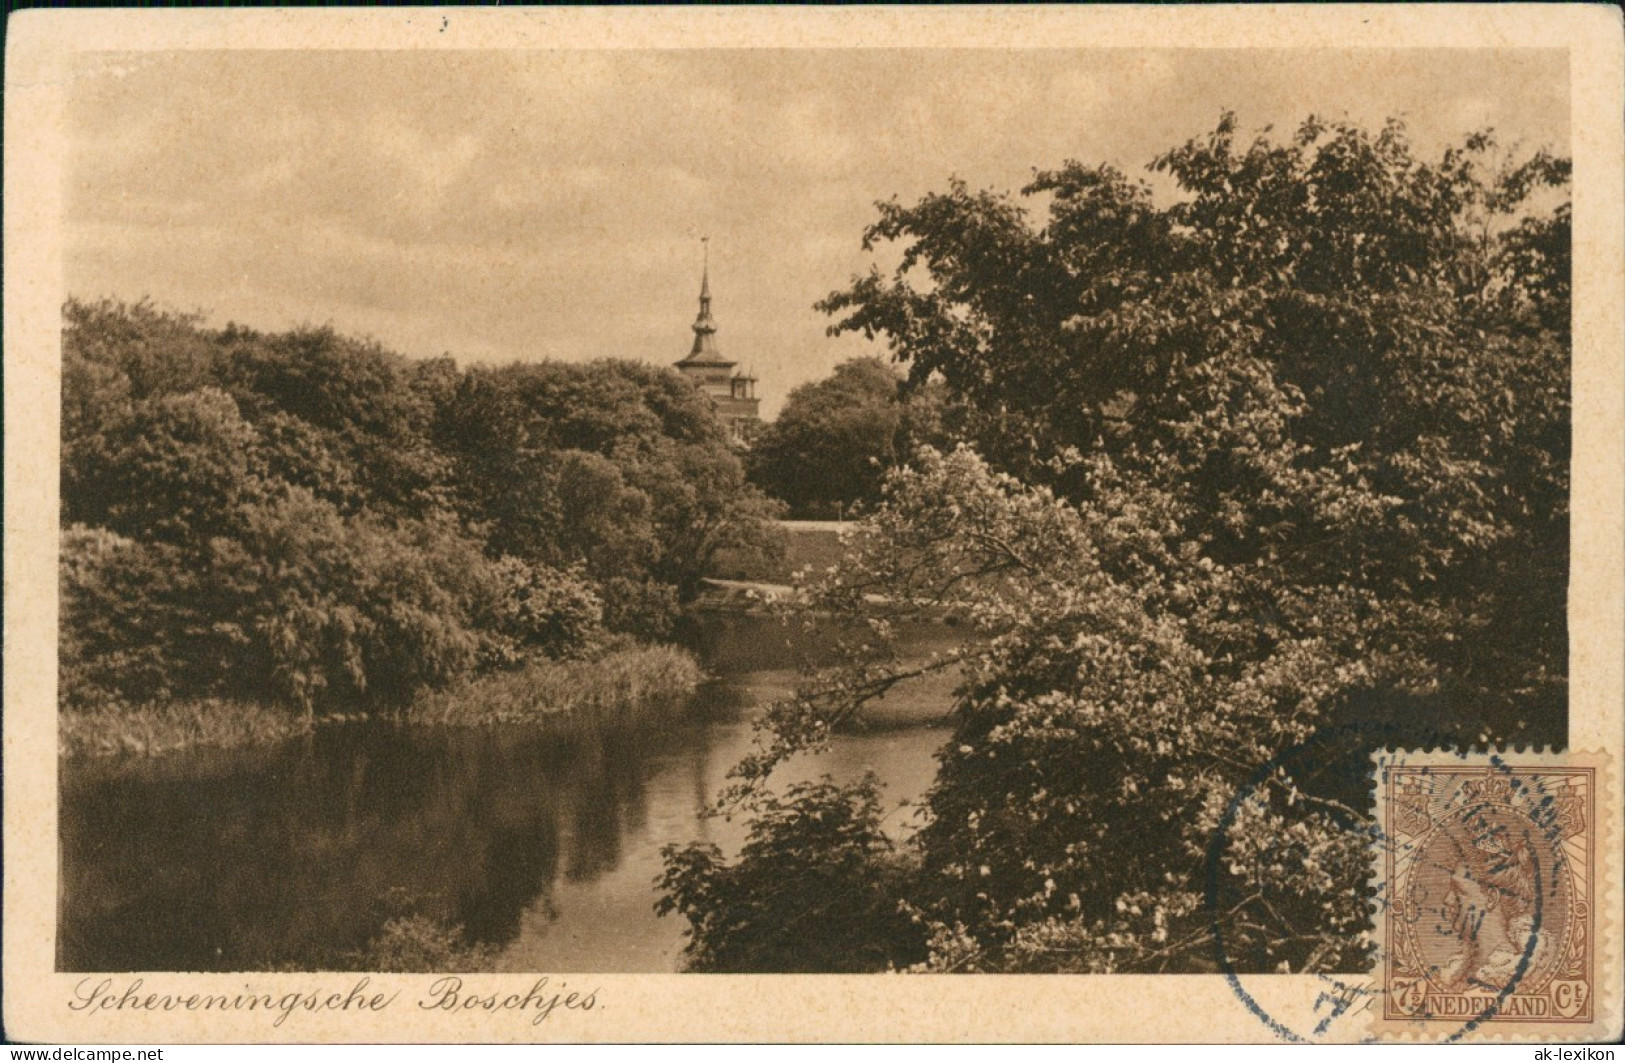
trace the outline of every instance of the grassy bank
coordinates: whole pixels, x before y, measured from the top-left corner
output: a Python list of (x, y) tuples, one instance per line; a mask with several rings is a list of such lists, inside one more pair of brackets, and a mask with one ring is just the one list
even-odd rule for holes
[(281, 707), (214, 699), (204, 699), (155, 705), (101, 707), (93, 709), (63, 709), (59, 715), (59, 753), (66, 758), (125, 754), (156, 755), (189, 749), (206, 748), (224, 749), (279, 741), (309, 732), (313, 725), (303, 713)]
[(407, 713), (407, 721), (418, 724), (466, 726), (543, 721), (570, 714), (614, 712), (657, 701), (685, 696), (694, 690), (703, 675), (692, 655), (678, 648), (663, 645), (633, 647), (612, 652), (591, 661), (539, 662), (514, 671), (490, 676), (421, 698)]
[[(477, 725), (532, 722), (573, 714), (613, 712), (692, 693), (702, 675), (692, 655), (671, 646), (632, 646), (611, 651), (591, 661), (539, 661), (512, 672), (483, 677), (423, 697), (402, 715), (405, 722), (426, 725)], [(59, 752), (66, 758), (121, 755), (149, 756), (202, 748), (228, 749), (275, 742), (311, 732), (315, 724), (357, 718), (322, 716), (313, 721), (295, 710), (251, 703), (204, 699), (149, 706), (117, 706), (93, 709), (63, 709), (59, 716)]]

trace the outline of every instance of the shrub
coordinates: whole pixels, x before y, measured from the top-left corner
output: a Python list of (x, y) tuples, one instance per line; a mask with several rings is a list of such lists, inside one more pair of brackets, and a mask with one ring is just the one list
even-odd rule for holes
[(604, 608), (600, 598), (578, 568), (559, 570), (505, 556), (490, 565), (490, 578), (493, 582), (489, 612), (479, 618), (486, 635), (485, 656), (489, 664), (512, 665), (538, 655), (557, 657), (586, 655), (597, 649), (604, 635), (602, 628)]
[(492, 968), (498, 952), (493, 946), (469, 942), (463, 927), (418, 914), (397, 916), (386, 922), (377, 936), (364, 947), (349, 957), (346, 966), (359, 970), (393, 973), (429, 973), (486, 971)]
[(688, 970), (711, 972), (857, 972), (913, 963), (924, 958), (924, 929), (906, 905), (903, 890), (909, 871), (882, 830), (878, 786), (872, 775), (859, 784), (843, 788), (828, 780), (789, 786), (782, 799), (765, 790), (754, 797), (751, 833), (736, 862), (729, 864), (714, 844), (668, 845), (661, 851), (666, 866), (659, 883), (664, 895), (656, 908), (662, 914), (681, 913), (690, 923), (685, 956)]

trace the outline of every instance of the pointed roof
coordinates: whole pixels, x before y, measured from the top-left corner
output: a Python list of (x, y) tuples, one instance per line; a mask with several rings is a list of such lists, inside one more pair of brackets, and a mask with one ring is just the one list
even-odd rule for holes
[(676, 365), (681, 366), (709, 366), (725, 368), (733, 367), (736, 363), (723, 357), (715, 343), (716, 325), (711, 314), (711, 301), (708, 272), (708, 237), (702, 239), (702, 244), (705, 248), (705, 260), (702, 272), (702, 282), (699, 300), (699, 313), (692, 327), (695, 337), (689, 354)]

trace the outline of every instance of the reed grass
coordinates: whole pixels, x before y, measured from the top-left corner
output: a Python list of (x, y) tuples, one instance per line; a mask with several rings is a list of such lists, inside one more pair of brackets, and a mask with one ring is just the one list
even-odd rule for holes
[(407, 721), (415, 724), (469, 726), (509, 723), (541, 722), (578, 714), (605, 715), (678, 699), (692, 693), (704, 676), (692, 655), (674, 646), (656, 645), (618, 649), (590, 661), (537, 661), (517, 670), (486, 677), (420, 698), (407, 712)]
[(218, 699), (196, 699), (149, 705), (109, 705), (92, 708), (63, 708), (59, 716), (59, 752), (66, 758), (119, 755), (156, 755), (194, 748), (231, 748), (278, 741), (310, 732), (313, 725), (309, 718), (296, 710), (247, 702)]

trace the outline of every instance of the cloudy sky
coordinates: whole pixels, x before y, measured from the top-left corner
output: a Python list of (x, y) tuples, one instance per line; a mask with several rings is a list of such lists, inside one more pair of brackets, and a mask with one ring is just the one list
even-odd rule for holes
[(141, 298), (267, 329), (326, 322), (418, 357), (450, 352), (462, 362), (619, 357), (669, 364), (688, 351), (703, 234), (711, 237), (712, 281), (722, 351), (756, 368), (769, 415), (792, 387), (869, 348), (858, 338), (830, 339), (812, 303), (870, 265), (859, 240), (879, 198), (910, 200), (958, 175), (975, 186), (1017, 190), (1037, 168), (1075, 158), (1140, 172), (1157, 153), (1211, 129), (1222, 109), (1234, 109), (1245, 130), (1291, 127), (1310, 113), (1375, 124), (1401, 115), (1422, 152), (1488, 125), (1506, 142), (1568, 151), (1568, 77), (1563, 51), (1151, 51), (1113, 50), (329, 52), (105, 53), (88, 61), (71, 94), (66, 282), (73, 295)]

